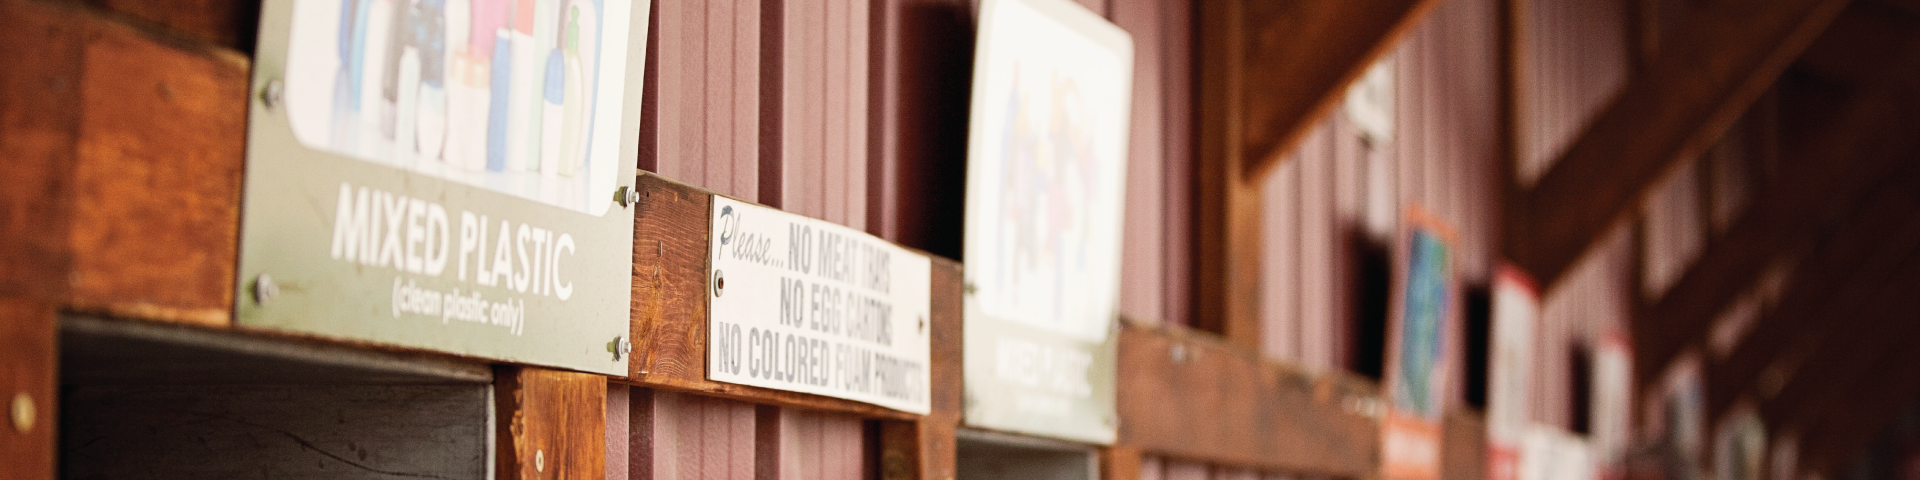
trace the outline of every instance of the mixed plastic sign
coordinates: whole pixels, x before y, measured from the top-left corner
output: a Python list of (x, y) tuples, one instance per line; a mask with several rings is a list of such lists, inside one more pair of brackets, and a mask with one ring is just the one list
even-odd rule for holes
[(628, 331), (633, 212), (616, 201), (618, 190), (633, 186), (649, 1), (597, 0), (269, 0), (264, 3), (252, 85), (236, 312), (240, 324), (609, 374), (626, 374), (628, 364), (617, 347)]

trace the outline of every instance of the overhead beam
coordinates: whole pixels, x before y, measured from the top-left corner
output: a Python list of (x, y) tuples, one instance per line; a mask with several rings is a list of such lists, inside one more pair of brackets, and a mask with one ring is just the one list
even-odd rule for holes
[(1196, 328), (1220, 334), (1241, 345), (1254, 346), (1261, 339), (1258, 308), (1263, 237), (1261, 221), (1261, 181), (1310, 125), (1340, 98), (1346, 87), (1431, 7), (1436, 0), (1310, 0), (1279, 2), (1252, 0), (1225, 0), (1199, 2), (1196, 159), (1194, 216), (1192, 320)]
[(1244, 33), (1235, 40), (1243, 43), (1243, 67), (1246, 135), (1241, 141), (1250, 178), (1258, 178), (1272, 169), (1312, 126), (1344, 98), (1347, 87), (1388, 50), (1438, 2), (1434, 0), (1306, 0), (1286, 1), (1232, 0), (1243, 8), (1238, 20)]
[(1899, 275), (1898, 266), (1920, 248), (1920, 187), (1920, 175), (1910, 174), (1888, 180), (1870, 204), (1843, 222), (1843, 227), (1803, 260), (1791, 283), (1774, 307), (1762, 314), (1728, 356), (1711, 364), (1707, 393), (1708, 413), (1716, 415), (1727, 410), (1742, 393), (1753, 389), (1759, 376), (1793, 341), (1819, 341), (1828, 332), (1856, 316), (1860, 296)]
[(1654, 181), (1681, 161), (1695, 157), (1713, 143), (1844, 8), (1848, 0), (1781, 0), (1766, 2), (1715, 1), (1691, 11), (1672, 31), (1679, 33), (1664, 43), (1653, 63), (1629, 80), (1618, 99), (1599, 115), (1542, 177), (1506, 213), (1505, 252), (1548, 289), (1617, 219), (1632, 211)]
[(1918, 142), (1907, 127), (1920, 119), (1920, 100), (1908, 86), (1920, 81), (1920, 38), (1910, 37), (1907, 42), (1890, 47), (1895, 52), (1886, 59), (1885, 71), (1860, 88), (1840, 107), (1838, 116), (1803, 141), (1785, 146), (1784, 168), (1721, 240), (1709, 245), (1705, 254), (1659, 302), (1634, 320), (1638, 369), (1643, 380), (1664, 368), (1686, 346), (1704, 338), (1714, 316), (1733, 296), (1746, 287), (1764, 264), (1780, 251), (1813, 242), (1821, 220), (1843, 214), (1856, 204), (1869, 186), (1900, 168)]

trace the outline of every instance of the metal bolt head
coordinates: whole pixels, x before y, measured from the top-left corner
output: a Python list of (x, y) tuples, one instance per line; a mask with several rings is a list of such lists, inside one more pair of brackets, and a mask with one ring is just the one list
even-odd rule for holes
[(269, 301), (279, 294), (278, 286), (268, 274), (261, 274), (256, 277), (253, 290), (256, 303), (263, 304)]
[(536, 471), (544, 472), (544, 450), (537, 450), (534, 460)]
[(617, 336), (614, 342), (613, 355), (615, 360), (621, 360), (631, 353), (632, 345), (626, 336)]
[(637, 189), (626, 186), (621, 186), (616, 188), (614, 195), (614, 201), (623, 207), (630, 207), (639, 201), (639, 193)]
[(25, 393), (18, 393), (12, 398), (11, 409), (11, 418), (14, 428), (20, 433), (26, 433), (31, 431), (36, 421), (37, 411), (32, 398)]
[(713, 272), (712, 287), (714, 297), (719, 297), (723, 294), (724, 286), (724, 272), (716, 268)]
[(262, 88), (260, 94), (260, 100), (267, 109), (272, 110), (277, 109), (282, 102), (284, 93), (284, 86), (282, 80), (278, 79), (274, 79), (267, 82)]

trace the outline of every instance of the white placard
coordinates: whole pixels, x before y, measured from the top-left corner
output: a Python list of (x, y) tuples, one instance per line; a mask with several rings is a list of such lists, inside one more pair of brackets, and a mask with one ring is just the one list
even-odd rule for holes
[(708, 373), (709, 380), (837, 397), (922, 414), (930, 412), (930, 259), (858, 230), (716, 195), (712, 201), (710, 247)]

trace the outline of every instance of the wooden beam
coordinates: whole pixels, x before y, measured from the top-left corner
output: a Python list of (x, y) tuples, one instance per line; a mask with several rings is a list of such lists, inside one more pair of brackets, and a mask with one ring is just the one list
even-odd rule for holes
[(1197, 144), (1194, 215), (1192, 324), (1247, 346), (1259, 344), (1260, 260), (1262, 256), (1261, 181), (1309, 127), (1344, 96), (1345, 88), (1435, 4), (1435, 0), (1316, 0), (1281, 2), (1253, 0), (1198, 1), (1199, 51)]
[(1668, 364), (1681, 349), (1703, 338), (1713, 318), (1729, 299), (1745, 288), (1773, 255), (1812, 243), (1823, 219), (1843, 214), (1864, 197), (1868, 185), (1897, 171), (1919, 142), (1904, 127), (1920, 120), (1920, 100), (1906, 86), (1920, 81), (1920, 37), (1895, 47), (1882, 74), (1854, 93), (1841, 108), (1838, 117), (1800, 143), (1789, 145), (1783, 153), (1787, 164), (1722, 239), (1709, 245), (1701, 260), (1682, 277), (1668, 293), (1634, 321), (1638, 375), (1645, 383)]
[(1617, 98), (1525, 194), (1518, 211), (1507, 211), (1506, 253), (1548, 289), (1617, 219), (1633, 211), (1654, 181), (1681, 161), (1701, 154), (1840, 12), (1848, 0), (1787, 0), (1763, 3), (1712, 2), (1696, 9), (1671, 30), (1678, 33), (1663, 44), (1654, 63), (1631, 79)]
[(1309, 128), (1343, 100), (1348, 86), (1391, 47), (1439, 2), (1432, 0), (1319, 0), (1291, 1), (1233, 0), (1241, 4), (1242, 14), (1238, 18), (1243, 34), (1234, 39), (1244, 43), (1244, 70), (1235, 73), (1244, 77), (1246, 136), (1241, 143), (1250, 178), (1259, 178), (1272, 169)]
[(1735, 399), (1751, 389), (1763, 370), (1795, 341), (1818, 341), (1828, 332), (1855, 317), (1864, 294), (1895, 278), (1903, 261), (1920, 247), (1920, 212), (1920, 176), (1911, 173), (1888, 180), (1867, 206), (1846, 219), (1842, 226), (1802, 261), (1789, 287), (1773, 307), (1764, 312), (1730, 354), (1709, 366), (1707, 397), (1708, 418), (1715, 418), (1732, 406)]
[(238, 209), (248, 87), (248, 61), (235, 51), (140, 29), (111, 19), (103, 13), (75, 5), (6, 0), (0, 4), (0, 41), (19, 47), (0, 55), (0, 85), (8, 93), (0, 98), (0, 152), (11, 187), (0, 194), (0, 261), (0, 291), (43, 299), (69, 310), (209, 325), (229, 325), (237, 244)]
[(497, 459), (497, 479), (572, 478), (601, 478), (606, 476), (606, 447), (605, 430), (608, 384), (605, 377), (595, 374), (561, 371), (530, 367), (499, 367), (495, 376)]
[(1155, 454), (1241, 467), (1351, 478), (1368, 478), (1377, 473), (1381, 426), (1377, 419), (1360, 412), (1382, 405), (1376, 386), (1335, 373), (1310, 376), (1265, 359), (1253, 350), (1172, 326), (1145, 326), (1127, 322), (1121, 327), (1119, 357), (1118, 411), (1121, 419), (1118, 444)]

